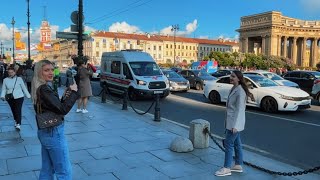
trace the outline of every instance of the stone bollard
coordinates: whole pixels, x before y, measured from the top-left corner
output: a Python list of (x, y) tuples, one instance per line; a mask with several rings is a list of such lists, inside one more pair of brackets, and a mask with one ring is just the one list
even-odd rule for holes
[(190, 125), (189, 138), (193, 144), (194, 148), (208, 148), (209, 146), (209, 136), (208, 134), (204, 134), (203, 131), (207, 127), (210, 132), (210, 124), (208, 121), (201, 119), (197, 119), (192, 121), (191, 120)]

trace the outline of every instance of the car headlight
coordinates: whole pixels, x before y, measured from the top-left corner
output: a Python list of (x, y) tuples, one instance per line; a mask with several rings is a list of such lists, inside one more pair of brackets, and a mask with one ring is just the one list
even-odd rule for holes
[(170, 85), (177, 85), (177, 83), (173, 81), (169, 81)]
[(138, 85), (147, 85), (147, 82), (142, 80), (136, 80), (138, 81)]
[(281, 95), (280, 97), (281, 99), (290, 100), (294, 100), (294, 98), (289, 96)]
[(190, 84), (188, 80), (187, 82), (188, 86)]
[(169, 80), (165, 80), (166, 86), (169, 86)]

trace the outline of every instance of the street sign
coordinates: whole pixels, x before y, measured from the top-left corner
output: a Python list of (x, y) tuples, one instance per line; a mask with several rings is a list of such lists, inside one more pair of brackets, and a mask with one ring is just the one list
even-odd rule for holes
[[(65, 39), (76, 39), (77, 41), (78, 37), (78, 33), (70, 32), (58, 32), (57, 30), (56, 34), (56, 38)], [(82, 35), (83, 40), (87, 40), (90, 39), (89, 35), (85, 34)]]

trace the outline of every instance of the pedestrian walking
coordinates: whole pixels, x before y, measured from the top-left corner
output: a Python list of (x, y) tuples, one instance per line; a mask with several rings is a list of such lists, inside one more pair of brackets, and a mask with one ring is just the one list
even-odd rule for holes
[(79, 78), (79, 89), (81, 97), (78, 102), (78, 107), (76, 111), (77, 113), (81, 112), (84, 113), (88, 113), (87, 106), (88, 99), (91, 95), (92, 97), (92, 91), (91, 87), (90, 78), (92, 75), (93, 74), (92, 69), (85, 64), (84, 61), (79, 61), (78, 65), (78, 69), (77, 71)]
[(23, 72), (23, 76), (25, 81), (27, 85), (28, 90), (31, 94), (31, 84), (34, 72), (33, 71), (31, 67), (32, 66), (27, 66), (25, 71)]
[[(56, 179), (67, 180), (72, 180), (72, 169), (69, 157), (69, 151), (66, 139), (64, 133), (64, 123), (60, 124), (52, 127), (40, 129), (38, 125), (38, 138), (40, 141), (41, 145), (42, 167), (40, 171), (39, 180), (53, 180), (55, 174)], [(64, 94), (60, 100), (58, 94), (52, 88), (48, 83), (53, 81), (54, 72), (54, 68), (51, 62), (47, 60), (42, 60), (36, 63), (34, 71), (34, 76), (32, 82), (32, 98), (35, 110), (38, 114), (39, 110), (37, 107), (41, 107), (42, 112), (49, 111), (59, 115), (66, 115), (71, 109), (75, 103), (78, 98), (77, 87), (75, 83), (65, 90)]]
[[(240, 132), (244, 130), (245, 124), (245, 111), (246, 107), (247, 97), (250, 97), (254, 102), (254, 97), (249, 91), (247, 86), (244, 80), (243, 74), (239, 71), (233, 71), (230, 77), (230, 82), (233, 86), (229, 94), (227, 102), (226, 115), (225, 125), (226, 131), (226, 137), (224, 141), (225, 153), (224, 167), (214, 173), (217, 176), (226, 176), (231, 175), (231, 171), (240, 173), (243, 172), (242, 166), (243, 162), (243, 156), (241, 140), (240, 136)], [(233, 155), (233, 149), (235, 152), (235, 165), (232, 167)]]
[(24, 99), (24, 95), (28, 98), (31, 98), (30, 94), (27, 89), (22, 78), (17, 76), (15, 72), (14, 68), (10, 67), (8, 69), (8, 77), (3, 80), (3, 82), (1, 94), (1, 99), (7, 101), (11, 109), (15, 122), (15, 128), (20, 131), (21, 126), (22, 106)]

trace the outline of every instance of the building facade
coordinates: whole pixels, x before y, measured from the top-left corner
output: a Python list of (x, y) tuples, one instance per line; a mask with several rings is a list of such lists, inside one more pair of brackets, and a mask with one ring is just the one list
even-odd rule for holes
[[(291, 59), (297, 66), (306, 66), (314, 67), (317, 62), (319, 62), (319, 53), (320, 25), (320, 21), (313, 21), (301, 20), (283, 16), (281, 12), (273, 11), (241, 17), (241, 22), (240, 29), (236, 30), (240, 33), (240, 51), (244, 53), (255, 53), (254, 49), (257, 48), (256, 53), (268, 55), (282, 56)], [(310, 57), (307, 56), (307, 49), (310, 48)]]
[[(83, 48), (84, 46), (83, 54), (89, 57), (91, 63), (95, 64), (99, 64), (103, 52), (111, 52), (119, 50), (132, 49), (138, 49), (148, 53), (155, 59), (157, 63), (169, 63), (188, 64), (201, 59), (212, 51), (233, 52), (239, 49), (238, 43), (229, 41), (217, 40), (209, 40), (192, 38), (145, 34), (132, 34), (98, 31), (90, 34), (90, 39), (84, 41)], [(39, 57), (56, 60), (63, 63), (67, 61), (71, 62), (71, 55), (77, 54), (77, 40), (65, 40), (59, 39), (51, 42), (52, 46), (51, 50), (41, 51)]]

